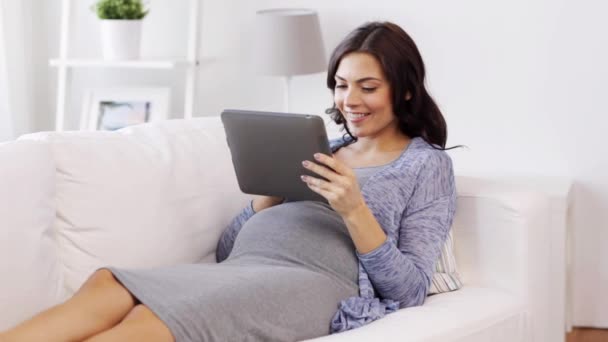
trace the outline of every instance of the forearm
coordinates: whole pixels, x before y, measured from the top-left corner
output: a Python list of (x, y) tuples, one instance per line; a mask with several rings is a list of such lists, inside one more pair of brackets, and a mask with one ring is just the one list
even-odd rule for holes
[(283, 203), (284, 199), (279, 197), (263, 196), (256, 196), (253, 201), (252, 203), (252, 207), (255, 212), (260, 212), (260, 211), (271, 207)]
[(216, 261), (220, 262), (226, 259), (230, 253), (234, 244), (235, 239), (243, 225), (249, 218), (255, 214), (251, 203), (240, 212), (230, 223), (224, 230), (218, 242), (216, 250)]
[(416, 208), (410, 208), (402, 219), (399, 235), (395, 237), (399, 241), (388, 240), (379, 247), (366, 254), (358, 253), (359, 260), (367, 272), (374, 287), (381, 297), (399, 301), (402, 308), (411, 306), (420, 305), (424, 302), (435, 269), (435, 265), (441, 252), (441, 248), (449, 231), (454, 213), (455, 194), (450, 194), (425, 203)]
[(239, 215), (237, 215), (225, 229), (220, 238), (216, 250), (216, 261), (220, 262), (226, 259), (230, 253), (237, 235), (244, 224), (251, 216), (260, 211), (276, 205), (282, 203), (283, 199), (278, 197), (260, 196), (256, 196), (250, 203)]
[(421, 305), (426, 297), (430, 280), (427, 276), (424, 271), (417, 266), (414, 261), (415, 256), (402, 253), (392, 241), (387, 241), (378, 248), (366, 254), (358, 253), (358, 257), (380, 297), (395, 300), (399, 302), (401, 308), (406, 307)]
[(358, 253), (365, 254), (379, 247), (385, 242), (387, 237), (380, 225), (367, 205), (363, 204), (358, 208), (353, 210), (348, 215), (344, 215), (343, 218)]
[(412, 256), (405, 255), (399, 250), (394, 242), (387, 240), (387, 236), (367, 205), (362, 206), (343, 218), (356, 248), (359, 259), (366, 270), (380, 297), (399, 301), (402, 308), (422, 304), (427, 293), (428, 283), (426, 276), (415, 264)]

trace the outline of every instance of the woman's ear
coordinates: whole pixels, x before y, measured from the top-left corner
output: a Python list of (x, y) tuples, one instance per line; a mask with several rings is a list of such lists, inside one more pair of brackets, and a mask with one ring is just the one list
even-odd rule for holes
[(405, 100), (408, 101), (412, 98), (412, 96), (410, 92), (408, 91), (407, 91), (405, 96)]

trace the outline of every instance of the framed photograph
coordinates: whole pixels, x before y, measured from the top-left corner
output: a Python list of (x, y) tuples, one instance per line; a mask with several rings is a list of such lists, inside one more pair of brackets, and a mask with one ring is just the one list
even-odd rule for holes
[(83, 107), (80, 125), (81, 130), (116, 130), (127, 126), (167, 119), (169, 107), (170, 88), (121, 87), (119, 88), (103, 88), (89, 89), (85, 91), (83, 103)]

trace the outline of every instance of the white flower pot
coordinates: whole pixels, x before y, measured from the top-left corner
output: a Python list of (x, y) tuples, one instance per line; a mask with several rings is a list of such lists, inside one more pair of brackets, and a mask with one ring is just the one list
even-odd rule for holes
[(102, 53), (105, 60), (121, 60), (138, 59), (140, 55), (141, 30), (142, 20), (101, 20)]

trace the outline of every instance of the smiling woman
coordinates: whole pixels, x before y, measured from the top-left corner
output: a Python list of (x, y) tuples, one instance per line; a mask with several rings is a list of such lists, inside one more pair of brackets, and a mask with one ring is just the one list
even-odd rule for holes
[(336, 82), (334, 93), (335, 106), (342, 112), (348, 124), (350, 133), (359, 138), (383, 136), (384, 130), (393, 128), (395, 134), (398, 130), (396, 125), (390, 123), (396, 123), (397, 119), (393, 112), (390, 87), (388, 82), (385, 78), (380, 64), (371, 54), (356, 52), (347, 55), (342, 59), (335, 76)]
[[(27, 337), (46, 331), (67, 340), (80, 340), (93, 335), (92, 341), (146, 340), (156, 341), (298, 341), (357, 328), (403, 308), (422, 305), (435, 286), (436, 266), (449, 235), (456, 208), (456, 193), (452, 162), (445, 150), (447, 131), (443, 117), (424, 89), (424, 71), (415, 45), (398, 25), (380, 22), (363, 25), (346, 38), (334, 52), (330, 66), (330, 88), (334, 95), (335, 114), (350, 135), (330, 142), (331, 152), (317, 153), (301, 163), (310, 171), (301, 181), (327, 201), (295, 201), (279, 198), (255, 199), (230, 221), (222, 233), (216, 249), (217, 264), (187, 264), (147, 269), (103, 268), (93, 274), (73, 298), (6, 333), (8, 337)], [(459, 278), (441, 278), (442, 292), (457, 290), (461, 285)]]
[[(334, 93), (334, 105), (326, 111), (338, 125), (342, 125), (351, 139), (355, 142), (362, 139), (358, 146), (365, 146), (370, 139), (381, 145), (401, 135), (409, 137), (420, 137), (437, 149), (446, 150), (445, 145), (447, 138), (447, 127), (444, 117), (424, 85), (426, 75), (424, 62), (414, 41), (403, 29), (394, 23), (384, 22), (373, 22), (361, 26), (350, 33), (335, 49), (330, 59), (327, 77), (327, 87)], [(382, 140), (374, 139), (379, 136), (384, 137)], [(391, 128), (393, 132), (383, 132)], [(398, 141), (392, 145), (400, 145)], [(401, 141), (401, 148), (405, 144)]]

